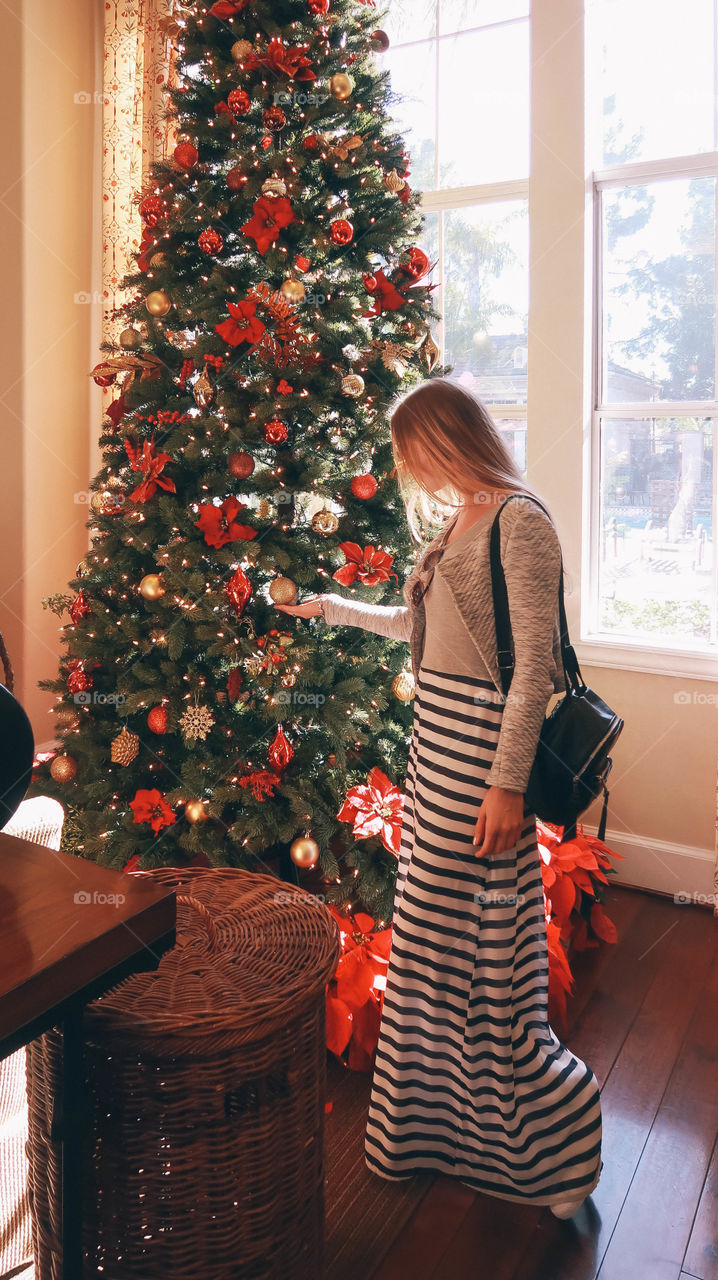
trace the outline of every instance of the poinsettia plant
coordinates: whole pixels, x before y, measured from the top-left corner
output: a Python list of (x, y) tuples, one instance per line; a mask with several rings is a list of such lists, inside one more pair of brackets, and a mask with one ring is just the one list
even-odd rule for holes
[[(602, 901), (603, 887), (609, 884), (608, 873), (615, 872), (610, 860), (621, 856), (596, 837), (587, 834), (578, 822), (574, 838), (562, 841), (563, 828), (537, 820), (537, 841), (541, 865), (549, 965), (548, 1016), (565, 1035), (567, 1027), (567, 996), (571, 994), (573, 983), (569, 954), (617, 940), (616, 927), (604, 911)], [(378, 929), (368, 913), (348, 911), (343, 915), (330, 905), (340, 930), (341, 952), (335, 974), (327, 988), (327, 1047), (350, 1069), (367, 1071), (372, 1068), (380, 1024), (392, 936), (391, 927)], [(387, 849), (399, 856), (404, 795), (377, 766), (369, 771), (367, 782), (350, 788), (338, 817), (353, 824), (353, 833), (357, 839), (378, 837)]]

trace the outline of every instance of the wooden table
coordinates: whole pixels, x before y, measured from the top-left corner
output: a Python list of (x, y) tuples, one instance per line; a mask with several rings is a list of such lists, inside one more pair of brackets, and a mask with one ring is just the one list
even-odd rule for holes
[(2, 963), (0, 967), (0, 1059), (56, 1025), (63, 1028), (63, 1088), (54, 1105), (52, 1136), (62, 1144), (62, 1186), (63, 1275), (69, 1280), (79, 1280), (83, 1270), (82, 1227), (82, 1138), (84, 1113), (82, 1020), (84, 1006), (132, 973), (157, 967), (163, 952), (175, 944), (176, 892), (0, 832), (0, 936), (2, 940)]

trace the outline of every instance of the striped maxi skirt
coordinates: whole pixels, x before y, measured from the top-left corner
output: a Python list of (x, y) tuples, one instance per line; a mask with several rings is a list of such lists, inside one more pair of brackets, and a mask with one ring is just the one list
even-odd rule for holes
[(478, 856), (471, 842), (501, 724), (503, 705), (492, 681), (420, 668), (417, 680), (393, 921), (393, 933), (365, 1138), (365, 1160), (370, 1171), (394, 1181), (427, 1171), (454, 1176), (479, 1191), (515, 1202), (545, 1204), (583, 1198), (593, 1190), (600, 1174), (602, 1126), (599, 1087), (591, 1069), (558, 1040), (547, 1020), (548, 959), (541, 873), (534, 814), (526, 814), (522, 837), (501, 855)]

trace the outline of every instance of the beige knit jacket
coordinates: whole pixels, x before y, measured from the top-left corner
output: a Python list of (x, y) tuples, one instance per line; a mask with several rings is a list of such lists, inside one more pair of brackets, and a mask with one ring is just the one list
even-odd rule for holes
[[(487, 784), (513, 791), (525, 791), (550, 696), (566, 689), (561, 658), (558, 590), (561, 561), (560, 541), (552, 521), (535, 502), (516, 499), (509, 501), (500, 518), (500, 556), (505, 575), (514, 648), (515, 668), (509, 693), (504, 699), (497, 657), (488, 536), (469, 540), (465, 553), (438, 560), (434, 571), (442, 575), (454, 598), (459, 613), (503, 701), (502, 722), (494, 758), (486, 777)], [(324, 596), (324, 618), (329, 625), (357, 624), (398, 639), (409, 639), (413, 672), (418, 673), (424, 646), (425, 610), (415, 590), (430, 574), (432, 552), (442, 549), (454, 523), (455, 517), (429, 545), (402, 587), (406, 607), (365, 605), (332, 594)], [(491, 514), (481, 519), (492, 522)]]

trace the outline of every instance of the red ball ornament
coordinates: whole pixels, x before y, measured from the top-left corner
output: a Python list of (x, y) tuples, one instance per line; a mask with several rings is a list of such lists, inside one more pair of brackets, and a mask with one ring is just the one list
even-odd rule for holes
[(92, 375), (94, 382), (101, 387), (106, 387), (112, 385), (116, 378), (117, 374), (115, 371), (111, 371), (105, 374), (99, 373)]
[(355, 497), (362, 499), (367, 499), (373, 497), (378, 488), (378, 483), (375, 477), (369, 473), (368, 473), (351, 478), (351, 489)]
[(267, 756), (270, 767), (276, 772), (280, 772), (287, 767), (294, 755), (294, 751), (281, 726), (278, 726), (275, 736), (268, 749)]
[(157, 734), (165, 734), (168, 724), (168, 715), (166, 707), (162, 706), (158, 706), (151, 709), (148, 715), (147, 720), (148, 726), (151, 731)]
[(236, 166), (227, 172), (225, 179), (226, 183), (230, 190), (237, 191), (241, 189), (243, 185), (247, 182), (247, 178), (240, 167)]
[(233, 477), (240, 479), (246, 479), (254, 472), (255, 464), (253, 457), (248, 452), (237, 452), (230, 455), (228, 462), (228, 470)]
[(308, 152), (316, 152), (319, 148), (319, 138), (314, 134), (309, 134), (302, 140), (302, 149)]
[(276, 444), (280, 444), (286, 441), (288, 437), (288, 428), (286, 423), (278, 419), (274, 419), (266, 422), (264, 429), (265, 440), (269, 443)]
[(164, 201), (159, 195), (149, 195), (143, 199), (139, 206), (140, 215), (146, 226), (151, 228), (155, 226), (159, 220), (165, 216), (166, 208)]
[(390, 41), (386, 32), (380, 29), (376, 29), (371, 35), (370, 39), (373, 46), (379, 52), (386, 52), (390, 46)]
[(308, 8), (311, 13), (315, 15), (322, 15), (329, 12), (330, 4), (330, 0), (308, 0)]
[(213, 228), (208, 228), (201, 232), (198, 238), (198, 244), (201, 250), (208, 255), (219, 253), (223, 247), (223, 239), (219, 233)]
[(354, 234), (354, 228), (351, 222), (346, 219), (341, 218), (333, 221), (330, 227), (330, 239), (337, 245), (344, 246), (350, 243)]
[(414, 280), (418, 280), (430, 270), (430, 260), (424, 251), (416, 246), (409, 249), (406, 254), (407, 261), (401, 264), (401, 270), (408, 275)]
[(266, 128), (278, 131), (284, 128), (286, 124), (286, 115), (280, 107), (274, 106), (265, 109), (263, 112), (263, 121)]
[(241, 89), (234, 89), (229, 94), (227, 98), (227, 105), (234, 116), (247, 114), (251, 108), (251, 99), (245, 90)]
[(174, 149), (173, 156), (174, 162), (182, 169), (189, 170), (197, 164), (198, 160), (198, 152), (196, 147), (192, 143), (184, 141), (178, 144)]

